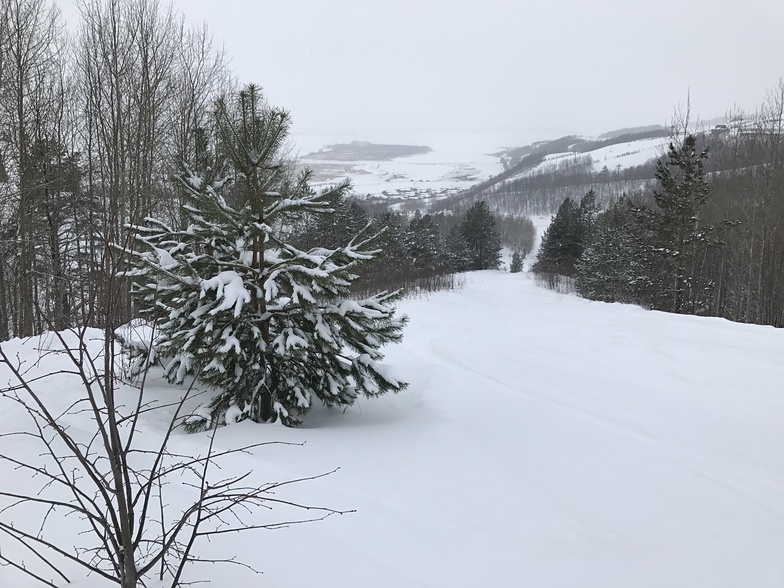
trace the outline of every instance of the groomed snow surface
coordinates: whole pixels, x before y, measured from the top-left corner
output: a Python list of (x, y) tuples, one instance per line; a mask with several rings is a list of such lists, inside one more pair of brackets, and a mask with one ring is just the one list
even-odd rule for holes
[[(631, 306), (592, 302), (538, 288), (528, 275), (489, 271), (469, 274), (464, 289), (400, 303), (410, 319), (403, 344), (388, 350), (387, 360), (411, 386), (400, 395), (362, 401), (347, 411), (315, 409), (300, 429), (242, 423), (219, 430), (219, 447), (275, 440), (306, 444), (266, 447), (228, 463), (221, 475), (253, 468), (260, 481), (278, 481), (342, 468), (328, 477), (279, 490), (276, 497), (356, 512), (279, 530), (222, 536), (206, 547), (235, 556), (265, 572), (260, 577), (240, 567), (194, 566), (188, 579), (209, 578), (214, 586), (296, 588), (311, 586), (351, 588), (418, 587), (781, 588), (784, 578), (784, 331), (768, 327), (734, 324), (727, 321), (650, 312)], [(177, 451), (204, 451), (207, 436), (179, 434), (174, 442)], [(0, 451), (38, 459), (22, 440), (5, 440)], [(0, 568), (0, 586), (35, 586), (8, 568)], [(64, 377), (62, 387), (48, 391), (63, 406), (79, 391)], [(0, 430), (9, 431), (19, 422), (13, 411), (0, 410)], [(154, 439), (164, 421), (145, 419), (143, 435)], [(94, 577), (71, 584), (80, 588), (112, 585)], [(153, 389), (163, 396), (178, 393), (158, 381)], [(293, 513), (275, 509), (268, 516), (286, 520)], [(170, 500), (177, 502), (187, 489), (175, 487)], [(2, 479), (17, 475), (3, 464)], [(10, 342), (14, 351), (34, 348)]]

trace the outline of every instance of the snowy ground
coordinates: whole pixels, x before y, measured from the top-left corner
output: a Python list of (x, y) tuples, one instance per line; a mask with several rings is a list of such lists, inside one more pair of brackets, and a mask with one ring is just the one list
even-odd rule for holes
[(665, 155), (668, 144), (672, 141), (668, 136), (659, 138), (643, 139), (616, 144), (585, 152), (567, 152), (548, 154), (541, 163), (529, 169), (524, 170), (512, 176), (506, 180), (533, 175), (554, 170), (559, 166), (568, 163), (579, 162), (590, 155), (593, 172), (600, 172), (606, 167), (610, 172), (646, 164)]
[[(331, 476), (282, 491), (279, 496), (356, 512), (312, 524), (242, 536), (228, 536), (213, 545), (264, 570), (260, 578), (240, 568), (201, 568), (218, 586), (341, 587), (633, 587), (781, 588), (784, 577), (784, 330), (645, 311), (636, 307), (591, 302), (537, 288), (528, 275), (488, 271), (469, 274), (464, 289), (401, 303), (410, 320), (403, 345), (389, 349), (387, 359), (411, 384), (400, 395), (361, 401), (348, 411), (316, 409), (299, 430), (244, 423), (220, 430), (223, 445), (270, 440), (306, 442), (303, 447), (270, 447), (230, 467), (254, 467), (262, 480), (278, 480), (342, 468)], [(0, 451), (37, 459), (23, 441), (0, 440)], [(205, 436), (179, 436), (177, 449), (202, 451)], [(30, 587), (7, 568), (0, 568), (0, 586)], [(60, 405), (76, 394), (66, 379), (51, 396)], [(12, 411), (0, 410), (0, 430), (10, 430), (18, 421)], [(108, 585), (94, 579), (75, 583), (79, 588)], [(155, 436), (157, 423), (149, 420), (144, 434)], [(2, 479), (13, 480), (14, 472), (4, 469)]]
[(643, 165), (653, 159), (657, 159), (666, 153), (667, 145), (673, 140), (669, 137), (637, 140), (605, 147), (589, 152), (592, 158), (594, 171), (600, 172), (605, 166), (611, 171), (621, 168)]

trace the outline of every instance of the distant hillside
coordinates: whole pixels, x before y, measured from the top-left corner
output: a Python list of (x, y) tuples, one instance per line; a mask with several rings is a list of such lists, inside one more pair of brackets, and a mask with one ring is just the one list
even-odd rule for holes
[(509, 173), (499, 174), (499, 178), (508, 176), (530, 168), (540, 163), (549, 155), (560, 153), (587, 153), (605, 147), (647, 139), (669, 137), (669, 130), (657, 126), (652, 128), (640, 127), (644, 130), (623, 130), (607, 133), (594, 140), (573, 136), (566, 136), (555, 140), (535, 142), (528, 146), (503, 150), (498, 155), (502, 158)]
[[(502, 149), (493, 148), (471, 154), (470, 148), (457, 154), (436, 143), (432, 149), (423, 141), (335, 142), (303, 157), (303, 164), (314, 170), (317, 181), (326, 183), (346, 177), (351, 178), (357, 198), (362, 199), (367, 209), (376, 212), (392, 209), (405, 213), (421, 210), (436, 213), (463, 212), (479, 200), (486, 200), (493, 211), (503, 216), (546, 215), (553, 214), (566, 197), (578, 200), (589, 190), (595, 191), (600, 206), (605, 206), (624, 195), (637, 196), (649, 192), (654, 185), (655, 160), (664, 154), (670, 141), (670, 130), (657, 125), (618, 129), (590, 139), (574, 135)], [(754, 134), (760, 131), (750, 121), (738, 119), (716, 125), (702, 132), (709, 143), (716, 143), (722, 136), (733, 133)], [(716, 158), (711, 156), (708, 169), (714, 173), (713, 162)], [(474, 145), (463, 136), (463, 145)]]
[(611, 139), (625, 135), (661, 131), (667, 133), (668, 129), (661, 125), (646, 125), (648, 126), (630, 127), (615, 130), (600, 134), (597, 139)]
[(327, 145), (324, 149), (317, 152), (307, 154), (301, 157), (305, 160), (340, 161), (346, 162), (361, 161), (388, 161), (398, 158), (428, 153), (432, 150), (429, 146), (388, 144), (378, 144), (362, 141), (353, 141), (349, 143)]
[(565, 198), (570, 197), (577, 200), (589, 190), (595, 190), (599, 204), (607, 204), (624, 194), (632, 194), (646, 190), (654, 178), (654, 160), (661, 155), (668, 141), (669, 131), (661, 127), (641, 127), (637, 129), (624, 129), (606, 134), (597, 139), (587, 139), (575, 136), (567, 136), (551, 141), (540, 141), (527, 146), (505, 150), (498, 153), (505, 165), (503, 172), (449, 198), (433, 203), (432, 211), (468, 209), (477, 200), (486, 200), (493, 210), (501, 214), (549, 214), (554, 212)]

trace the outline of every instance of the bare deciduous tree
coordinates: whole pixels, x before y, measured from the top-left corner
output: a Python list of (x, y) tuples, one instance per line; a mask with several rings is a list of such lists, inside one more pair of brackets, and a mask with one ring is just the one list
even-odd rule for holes
[[(192, 562), (228, 563), (252, 567), (230, 558), (213, 558), (195, 548), (200, 541), (228, 533), (277, 528), (291, 524), (320, 520), (342, 511), (298, 504), (274, 494), (281, 487), (321, 477), (321, 475), (283, 482), (258, 484), (252, 471), (222, 473), (220, 464), (271, 443), (263, 443), (218, 450), (215, 443), (219, 430), (212, 430), (201, 454), (194, 456), (172, 450), (176, 428), (194, 391), (193, 385), (180, 397), (166, 404), (148, 395), (143, 379), (136, 387), (119, 384), (112, 362), (108, 362), (100, 331), (86, 328), (40, 337), (42, 355), (37, 362), (54, 361), (55, 368), (38, 373), (7, 349), (7, 344), (0, 347), (0, 360), (11, 380), (0, 391), (0, 398), (22, 409), (16, 412), (27, 417), (18, 430), (0, 432), (0, 438), (11, 448), (11, 440), (21, 438), (41, 452), (35, 463), (4, 449), (0, 461), (40, 482), (38, 487), (16, 490), (6, 484), (0, 492), (0, 531), (6, 545), (13, 543), (19, 557), (0, 551), (0, 564), (16, 568), (19, 572), (54, 588), (58, 581), (68, 581), (61, 564), (68, 562), (127, 588), (134, 588), (151, 576), (175, 586), (182, 585), (184, 568)], [(77, 381), (82, 394), (71, 404), (61, 409), (53, 397), (51, 381), (67, 377)], [(274, 522), (257, 518), (257, 511), (275, 506), (314, 512), (306, 517)], [(57, 527), (76, 517), (82, 536), (75, 547), (63, 541)], [(157, 441), (151, 442), (141, 429), (152, 419), (164, 414), (168, 423)], [(185, 485), (189, 494), (187, 501), (173, 502), (171, 488), (176, 485), (179, 494)], [(58, 366), (57, 357), (67, 359)]]
[(36, 169), (35, 151), (44, 133), (42, 115), (51, 76), (57, 71), (55, 44), (59, 34), (59, 10), (46, 0), (2, 0), (3, 40), (0, 48), (2, 65), (0, 83), (0, 107), (6, 127), (4, 135), (7, 141), (7, 159), (15, 179), (15, 188), (11, 194), (16, 214), (16, 246), (18, 250), (17, 296), (14, 300), (14, 332), (22, 336), (30, 336), (34, 333), (36, 289), (34, 277), (35, 255), (35, 210), (41, 187)]

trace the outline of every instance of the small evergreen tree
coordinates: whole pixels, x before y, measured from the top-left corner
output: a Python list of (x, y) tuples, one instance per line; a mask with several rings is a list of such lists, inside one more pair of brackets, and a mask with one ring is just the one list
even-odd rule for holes
[(556, 274), (568, 276), (576, 276), (576, 265), (586, 248), (592, 241), (598, 210), (595, 201), (595, 193), (591, 190), (583, 197), (578, 206), (569, 198), (565, 199), (560, 206), (548, 229), (544, 233), (537, 257), (537, 261), (532, 268), (534, 272)]
[(573, 235), (577, 217), (576, 208), (573, 201), (567, 197), (560, 205), (556, 214), (542, 236), (542, 241), (537, 256), (537, 260), (532, 269), (537, 273), (549, 273), (571, 275), (575, 258)]
[(219, 391), (210, 404), (187, 421), (187, 429), (196, 431), (246, 419), (258, 422), (280, 420), (293, 426), (318, 398), (327, 405), (350, 406), (359, 395), (373, 396), (405, 388), (381, 363), (381, 346), (401, 339), (405, 318), (395, 317), (396, 294), (385, 293), (354, 301), (348, 292), (358, 266), (378, 253), (374, 246), (380, 236), (366, 228), (342, 247), (303, 250), (280, 240), (280, 229), (290, 217), (304, 213), (327, 214), (349, 188), (348, 183), (318, 194), (309, 187), (307, 172), (296, 179), (288, 178), (281, 154), (289, 126), (287, 112), (268, 107), (253, 85), (240, 92), (235, 105), (220, 101), (216, 109), (219, 146), (234, 171), (237, 190), (232, 196), (232, 205), (222, 196), (231, 180), (215, 166), (199, 172), (184, 169), (179, 178), (188, 196), (184, 212), (188, 225), (179, 232), (151, 218), (138, 232), (147, 252), (136, 253), (135, 296), (142, 309), (159, 319), (158, 354), (171, 359), (165, 372), (171, 381), (180, 382), (190, 373)]
[(597, 225), (597, 235), (593, 241), (584, 251), (576, 266), (577, 272), (575, 286), (580, 295), (590, 299), (608, 302), (642, 302), (643, 293), (649, 286), (643, 252), (644, 248), (643, 241), (644, 233), (636, 222), (628, 202), (622, 199), (598, 218)]
[(478, 201), (466, 213), (465, 217), (460, 226), (460, 231), (468, 249), (469, 257), (468, 270), (496, 269), (500, 266), (501, 254), (501, 240), (500, 235), (495, 225), (495, 220), (488, 206), (485, 201)]
[(513, 253), (510, 266), (510, 273), (520, 273), (523, 268), (523, 257), (519, 251), (515, 250)]
[(577, 230), (576, 242), (582, 247), (581, 255), (585, 248), (593, 242), (595, 235), (600, 209), (596, 202), (596, 194), (593, 190), (589, 190), (580, 200), (579, 209), (579, 220)]
[(649, 252), (654, 261), (651, 273), (653, 301), (654, 308), (674, 312), (697, 312), (703, 304), (702, 295), (710, 286), (709, 281), (702, 279), (699, 263), (700, 254), (710, 242), (709, 236), (715, 228), (701, 224), (699, 213), (708, 198), (708, 186), (705, 176), (704, 165), (708, 155), (707, 150), (697, 151), (697, 137), (688, 134), (680, 147), (670, 144), (667, 156), (658, 160), (655, 175), (660, 185), (660, 190), (654, 191), (655, 209), (645, 211), (644, 222), (652, 233), (652, 248)]
[(460, 225), (454, 225), (450, 230), (445, 240), (445, 246), (446, 250), (448, 267), (453, 272), (464, 272), (469, 270), (471, 263), (471, 253), (462, 232)]
[(446, 272), (447, 266), (447, 260), (444, 242), (440, 230), (429, 214), (422, 215), (418, 210), (410, 221), (404, 236), (404, 241), (408, 256), (411, 258), (414, 274), (418, 276), (423, 275), (433, 275)]

